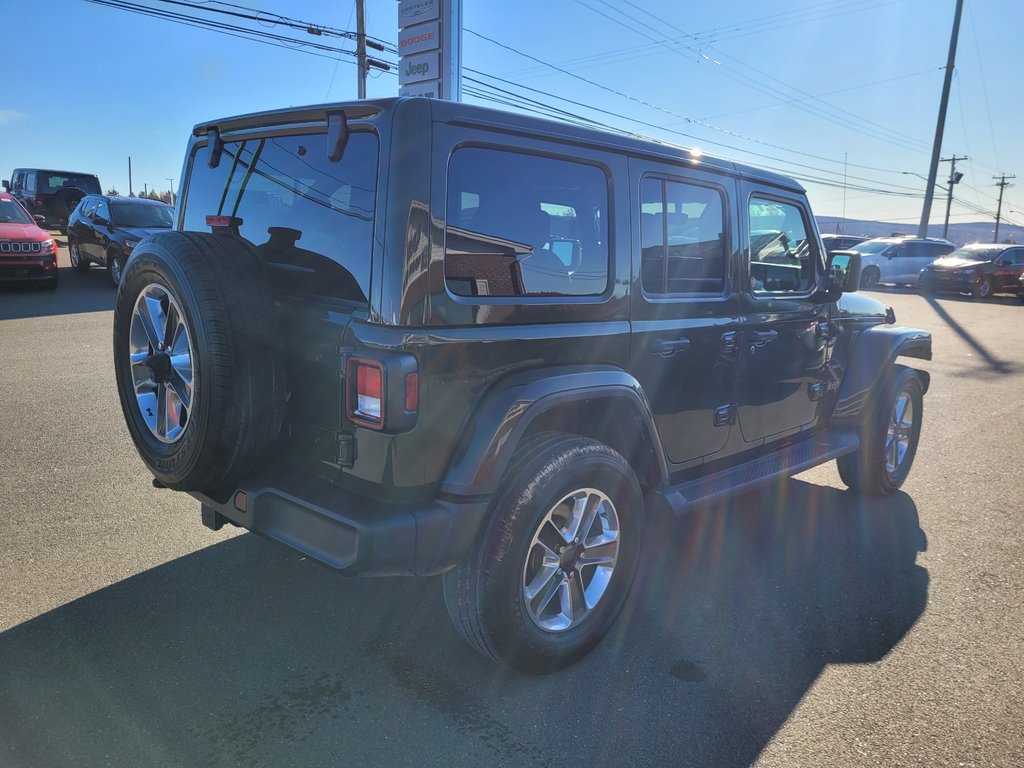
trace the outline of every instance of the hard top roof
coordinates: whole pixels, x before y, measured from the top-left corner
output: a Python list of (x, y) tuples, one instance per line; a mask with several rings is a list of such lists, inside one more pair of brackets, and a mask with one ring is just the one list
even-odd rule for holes
[(13, 172), (37, 172), (69, 175), (78, 176), (87, 176), (97, 178), (97, 174), (86, 172), (52, 169), (28, 167), (23, 168), (15, 168)]
[[(722, 159), (666, 142), (522, 114), (467, 103), (429, 99), (434, 121), (459, 122), (496, 126), (526, 133), (531, 133), (638, 154), (653, 155), (676, 162), (683, 161), (700, 167), (717, 169), (801, 192), (805, 189), (791, 177), (745, 164)], [(198, 137), (215, 127), (222, 131), (248, 129), (265, 126), (299, 123), (322, 120), (324, 113), (342, 108), (350, 120), (371, 117), (397, 108), (420, 97), (392, 97), (380, 99), (332, 103), (259, 112), (203, 122), (194, 126), (193, 134)]]

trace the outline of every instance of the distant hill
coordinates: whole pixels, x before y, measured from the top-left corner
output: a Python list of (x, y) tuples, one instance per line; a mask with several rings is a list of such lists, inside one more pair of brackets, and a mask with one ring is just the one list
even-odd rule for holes
[[(883, 237), (895, 234), (917, 235), (917, 225), (909, 223), (893, 223), (867, 220), (845, 219), (829, 216), (816, 216), (819, 230), (822, 234), (837, 232), (837, 221), (843, 234), (860, 235), (871, 237)], [(958, 244), (981, 242), (991, 242), (995, 224), (991, 220), (966, 223), (950, 223), (948, 239)], [(1004, 224), (1000, 225), (999, 238), (1001, 242), (1009, 242), (1024, 243), (1024, 227)], [(942, 237), (942, 224), (929, 226), (929, 237)]]

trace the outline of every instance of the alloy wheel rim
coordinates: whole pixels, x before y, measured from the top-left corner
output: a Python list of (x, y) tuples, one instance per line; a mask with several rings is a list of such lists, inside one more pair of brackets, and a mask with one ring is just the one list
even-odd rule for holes
[(914, 423), (914, 403), (908, 391), (904, 390), (899, 393), (889, 419), (885, 447), (885, 468), (890, 475), (894, 475), (902, 465), (909, 449)]
[(575, 627), (587, 618), (607, 592), (618, 558), (620, 539), (619, 519), (613, 503), (604, 492), (591, 488), (582, 488), (567, 494), (549, 510), (534, 533), (527, 555), (522, 577), (522, 594), (529, 618), (538, 627), (546, 632), (561, 633)]
[(78, 244), (72, 243), (69, 248), (69, 256), (71, 264), (74, 268), (78, 266), (80, 257), (79, 258)]
[(114, 284), (116, 286), (120, 285), (122, 270), (121, 261), (119, 257), (115, 255), (112, 257), (111, 266), (111, 277)]
[(194, 408), (197, 379), (193, 365), (194, 353), (191, 336), (179, 303), (166, 287), (153, 282), (140, 292), (131, 317), (128, 350), (133, 387), (140, 415), (153, 436), (163, 443), (172, 444), (181, 439), (189, 425)]
[(978, 292), (979, 296), (983, 298), (987, 298), (991, 291), (991, 287), (988, 281), (983, 279), (978, 286)]

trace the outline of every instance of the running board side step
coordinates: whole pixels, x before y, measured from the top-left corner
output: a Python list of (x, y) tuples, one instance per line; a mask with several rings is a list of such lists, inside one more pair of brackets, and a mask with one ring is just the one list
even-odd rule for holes
[(675, 514), (684, 514), (692, 504), (713, 500), (722, 496), (745, 492), (780, 479), (791, 476), (845, 454), (855, 451), (859, 446), (859, 437), (854, 429), (836, 429), (814, 435), (798, 443), (788, 445), (779, 450), (727, 469), (691, 480), (676, 486), (667, 486), (659, 494)]

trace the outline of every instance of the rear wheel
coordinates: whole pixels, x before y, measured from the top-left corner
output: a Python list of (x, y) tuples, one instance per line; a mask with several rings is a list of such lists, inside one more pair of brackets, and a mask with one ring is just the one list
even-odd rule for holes
[(860, 285), (860, 289), (871, 289), (878, 286), (880, 279), (880, 272), (878, 268), (873, 266), (869, 266), (862, 271)]
[(444, 577), (445, 600), (453, 622), (462, 636), (481, 653), (525, 673), (542, 674), (567, 666), (593, 649), (611, 628), (629, 592), (637, 565), (643, 517), (643, 500), (636, 478), (626, 459), (608, 446), (590, 439), (562, 434), (547, 434), (520, 448), (492, 505), (489, 520), (474, 553)]
[(898, 490), (907, 477), (915, 457), (922, 423), (923, 407), (923, 388), (916, 371), (897, 365), (890, 380), (885, 384), (861, 433), (861, 446), (856, 452), (839, 457), (837, 463), (841, 478), (849, 488), (871, 495), (888, 495)]

